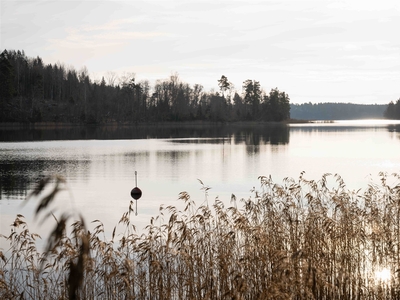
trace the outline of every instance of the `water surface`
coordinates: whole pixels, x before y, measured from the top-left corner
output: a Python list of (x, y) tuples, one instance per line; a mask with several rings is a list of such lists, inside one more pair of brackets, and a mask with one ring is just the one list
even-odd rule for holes
[[(9, 232), (9, 226), (17, 213), (21, 213), (33, 222), (34, 199), (25, 206), (20, 205), (39, 179), (52, 174), (58, 174), (66, 178), (69, 190), (62, 192), (56, 200), (60, 209), (80, 211), (88, 222), (99, 218), (106, 226), (107, 232), (111, 231), (127, 208), (131, 199), (130, 192), (135, 185), (134, 171), (138, 172), (138, 185), (144, 193), (138, 204), (138, 214), (133, 220), (139, 230), (148, 224), (150, 218), (157, 215), (159, 205), (179, 205), (178, 198), (180, 192), (187, 191), (199, 206), (207, 200), (210, 204), (217, 197), (229, 206), (232, 193), (238, 198), (247, 198), (251, 196), (250, 189), (259, 188), (258, 175), (271, 176), (278, 184), (286, 177), (297, 178), (304, 170), (306, 178), (318, 180), (324, 173), (341, 174), (349, 189), (364, 188), (381, 171), (389, 173), (400, 172), (400, 126), (398, 122), (378, 121), (342, 121), (333, 123), (298, 124), (288, 125), (255, 125), (177, 126), (130, 127), (122, 128), (72, 128), (3, 130), (0, 134), (0, 183), (1, 234)], [(198, 179), (211, 188), (207, 198)]]

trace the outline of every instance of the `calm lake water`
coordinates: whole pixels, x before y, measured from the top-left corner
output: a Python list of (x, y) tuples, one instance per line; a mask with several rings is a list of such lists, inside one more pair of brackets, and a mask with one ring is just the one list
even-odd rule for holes
[(123, 128), (76, 128), (4, 130), (0, 131), (0, 234), (10, 233), (10, 225), (18, 213), (25, 215), (31, 229), (41, 232), (54, 224), (40, 225), (34, 220), (33, 213), (37, 203), (34, 198), (22, 206), (25, 198), (37, 181), (47, 175), (58, 174), (66, 178), (69, 189), (59, 194), (54, 209), (80, 211), (87, 221), (100, 220), (106, 225), (106, 235), (110, 233), (128, 207), (131, 199), (130, 192), (135, 185), (135, 170), (138, 174), (138, 186), (144, 193), (138, 203), (138, 215), (131, 218), (139, 230), (149, 223), (150, 218), (157, 215), (161, 204), (179, 206), (179, 192), (187, 191), (199, 206), (207, 199), (198, 179), (211, 188), (208, 192), (209, 204), (217, 197), (229, 206), (232, 193), (239, 199), (252, 196), (251, 189), (260, 187), (258, 179), (260, 175), (271, 175), (275, 182), (280, 183), (284, 177), (298, 178), (303, 170), (307, 179), (319, 180), (324, 173), (340, 174), (350, 190), (366, 187), (372, 180), (376, 182), (380, 171), (389, 173), (400, 172), (400, 123), (388, 121), (365, 121), (340, 121), (332, 123), (295, 124), (287, 125), (226, 125), (204, 126), (163, 126)]

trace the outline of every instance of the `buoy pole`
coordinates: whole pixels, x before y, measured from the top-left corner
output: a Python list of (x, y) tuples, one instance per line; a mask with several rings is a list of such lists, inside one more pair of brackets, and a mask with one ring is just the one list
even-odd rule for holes
[(131, 190), (131, 197), (136, 200), (136, 210), (135, 214), (137, 217), (137, 200), (141, 197), (142, 193), (142, 192), (137, 186), (137, 171), (135, 171), (135, 182), (136, 186)]
[[(135, 171), (135, 186), (137, 189), (137, 171)], [(137, 206), (137, 199), (135, 199), (136, 201), (135, 200), (136, 204), (135, 215), (136, 217), (138, 213)]]

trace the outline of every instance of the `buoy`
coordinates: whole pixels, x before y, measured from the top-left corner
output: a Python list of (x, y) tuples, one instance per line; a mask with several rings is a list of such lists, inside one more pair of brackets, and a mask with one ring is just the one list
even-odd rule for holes
[(142, 194), (142, 193), (141, 189), (137, 187), (137, 171), (135, 171), (135, 182), (136, 186), (131, 190), (131, 196), (135, 201), (136, 199), (136, 211), (135, 215), (137, 215), (137, 200), (141, 198)]
[(142, 193), (142, 191), (137, 187), (136, 187), (132, 189), (131, 192), (131, 197), (136, 200), (137, 200), (141, 197)]

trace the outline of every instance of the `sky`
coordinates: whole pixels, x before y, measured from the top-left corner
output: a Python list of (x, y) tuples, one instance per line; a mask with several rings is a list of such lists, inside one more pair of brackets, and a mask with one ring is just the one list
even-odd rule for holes
[(275, 88), (288, 93), (291, 103), (343, 102), (348, 103), (385, 104), (400, 98), (400, 0), (315, 0), (309, 1), (269, 0), (191, 1), (187, 0), (103, 1), (82, 0), (76, 1), (44, 1), (38, 0), (22, 1), (1, 0), (1, 50), (24, 50), (28, 57), (40, 56), (46, 64), (61, 63), (76, 70), (86, 67), (92, 80), (99, 80), (111, 72), (120, 77), (134, 72), (137, 81), (148, 79), (152, 85), (158, 79), (166, 79), (176, 72), (181, 80), (192, 85), (201, 83), (206, 91), (218, 90), (218, 80), (224, 74), (240, 94), (243, 83), (246, 79), (258, 80), (266, 93)]

